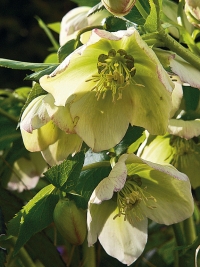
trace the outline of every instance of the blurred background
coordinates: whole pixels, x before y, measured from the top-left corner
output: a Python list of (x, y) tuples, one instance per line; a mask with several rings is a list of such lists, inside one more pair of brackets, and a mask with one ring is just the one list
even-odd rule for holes
[[(39, 26), (35, 16), (37, 16), (43, 20), (45, 24), (57, 22), (60, 22), (63, 16), (70, 10), (77, 5), (69, 0), (0, 0), (0, 58), (5, 58), (15, 60), (30, 62), (42, 62), (49, 53), (48, 49), (52, 46), (44, 31)], [(0, 89), (8, 88), (13, 89), (18, 87), (31, 85), (31, 81), (23, 81), (26, 75), (32, 73), (28, 71), (15, 70), (0, 68)], [(58, 41), (58, 34), (54, 34), (55, 37)]]

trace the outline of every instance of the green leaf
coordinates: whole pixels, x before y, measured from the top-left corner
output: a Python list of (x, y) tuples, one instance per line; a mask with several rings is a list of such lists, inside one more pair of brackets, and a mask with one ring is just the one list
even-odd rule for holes
[(38, 258), (43, 265), (43, 266), (48, 267), (53, 267), (57, 266), (62, 267), (66, 267), (66, 265), (63, 261), (58, 251), (53, 243), (53, 242), (43, 231), (36, 234), (30, 238), (26, 245), (26, 250), (30, 253), (28, 254), (33, 254), (33, 258)]
[(50, 224), (53, 220), (53, 212), (54, 208), (58, 201), (59, 197), (54, 193), (55, 187), (51, 184), (44, 188), (33, 197), (23, 208), (17, 215), (17, 216), (9, 222), (8, 227), (9, 234), (12, 234), (12, 231), (9, 229), (15, 229), (19, 226), (18, 238), (14, 250), (14, 255), (16, 255), (21, 247), (36, 233), (42, 230)]
[(75, 48), (76, 41), (77, 40), (73, 39), (69, 41), (59, 48), (58, 52), (58, 56), (59, 62), (62, 62), (69, 54), (73, 52)]
[(34, 63), (24, 62), (12, 60), (1, 58), (0, 59), (0, 67), (4, 67), (13, 69), (30, 70), (34, 71), (41, 70), (47, 68), (51, 66), (57, 66), (57, 64), (52, 64), (38, 63)]
[(89, 0), (91, 1), (85, 0), (72, 0), (73, 2), (80, 6), (90, 6), (91, 7), (99, 3), (99, 0)]
[(117, 156), (122, 155), (120, 154), (126, 153), (129, 146), (130, 146), (139, 139), (142, 135), (144, 131), (144, 129), (140, 127), (134, 126), (129, 126), (129, 127), (124, 137), (119, 144), (115, 146), (115, 152)]
[(55, 32), (59, 34), (60, 32), (60, 25), (61, 23), (60, 22), (57, 22), (53, 23), (47, 24), (48, 28), (49, 28)]
[(42, 76), (51, 74), (56, 68), (57, 66), (57, 64), (56, 64), (52, 66), (49, 66), (49, 67), (31, 74), (26, 76), (24, 80), (30, 80), (34, 81), (39, 82), (39, 80)]
[[(158, 23), (160, 23), (161, 19), (160, 20), (161, 12), (160, 8), (162, 4), (162, 0), (153, 1), (155, 0), (149, 0), (150, 6), (151, 8), (149, 16), (148, 16), (144, 25), (145, 30), (148, 32), (156, 32), (159, 26)], [(159, 3), (157, 4), (159, 5), (155, 5), (154, 1), (155, 2)]]
[(65, 192), (71, 190), (75, 184), (75, 182), (78, 178), (80, 174), (84, 161), (84, 154), (85, 153), (81, 152), (75, 155), (75, 156), (68, 159), (64, 161), (59, 165), (54, 166), (44, 173), (44, 176), (56, 187)]
[(196, 110), (197, 107), (199, 102), (200, 94), (199, 89), (188, 86), (183, 86), (183, 94), (185, 102), (185, 110), (187, 111), (194, 110), (192, 111)]
[(126, 22), (125, 20), (112, 16), (105, 18), (104, 26), (106, 30), (112, 32), (120, 30), (125, 30), (127, 29)]

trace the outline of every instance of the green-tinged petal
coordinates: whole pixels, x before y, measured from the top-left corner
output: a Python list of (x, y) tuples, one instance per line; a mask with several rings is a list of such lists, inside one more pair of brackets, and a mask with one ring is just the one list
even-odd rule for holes
[(164, 136), (159, 136), (155, 137), (152, 141), (148, 142), (147, 143), (142, 152), (141, 157), (141, 158), (157, 163), (170, 163), (173, 157), (174, 152), (174, 148), (170, 146), (170, 135), (168, 134)]
[(95, 189), (92, 194), (89, 201), (89, 205), (91, 203), (99, 204), (103, 202), (102, 201), (106, 200), (111, 199), (114, 193), (122, 189), (126, 180), (127, 175), (127, 171), (126, 166), (124, 162), (127, 156), (126, 156), (114, 166), (108, 177), (103, 179)]
[(189, 84), (193, 87), (200, 89), (200, 71), (176, 54), (173, 53), (173, 52), (161, 50), (162, 49), (156, 49), (154, 50), (156, 54), (165, 67), (169, 67), (170, 65), (172, 72), (173, 72), (178, 75), (182, 82), (188, 83)]
[(131, 99), (124, 92), (123, 98), (113, 103), (111, 93), (108, 93), (105, 99), (101, 99), (97, 100), (95, 96), (95, 92), (91, 92), (86, 94), (78, 101), (73, 102), (70, 109), (73, 119), (77, 121), (75, 128), (76, 133), (83, 139), (86, 144), (92, 148), (96, 152), (110, 148), (114, 146), (119, 143), (125, 134), (128, 128), (129, 123), (132, 109)]
[(54, 99), (49, 93), (48, 96), (48, 101), (45, 101), (44, 105), (51, 119), (59, 128), (65, 132), (70, 133), (74, 133), (74, 124), (71, 115), (69, 111), (69, 105), (67, 105), (64, 107), (58, 107), (54, 105)]
[(54, 125), (52, 121), (49, 122), (40, 128), (32, 131), (32, 133), (29, 133), (24, 130), (21, 127), (21, 132), (24, 144), (27, 150), (31, 151), (32, 152), (45, 150), (49, 145), (55, 143), (58, 137), (58, 130), (57, 126)]
[[(42, 95), (35, 98), (35, 99), (31, 101), (24, 111), (22, 115), (20, 124), (20, 128), (30, 133), (32, 133), (32, 131), (41, 127), (51, 120), (50, 119), (50, 118), (43, 103), (43, 102), (46, 98), (46, 95)], [(51, 96), (50, 96), (51, 98), (53, 97)]]
[(59, 164), (64, 160), (71, 154), (74, 154), (80, 151), (82, 143), (82, 140), (78, 135), (74, 134), (67, 134), (64, 132), (60, 130), (59, 131), (58, 138), (55, 143), (49, 145), (46, 149), (42, 151), (42, 154), (47, 163), (51, 166), (53, 166)]
[(190, 139), (196, 136), (196, 137), (200, 135), (200, 119), (188, 121), (181, 120), (171, 119), (168, 126), (168, 131), (169, 133), (174, 135), (179, 136), (186, 139)]
[[(188, 177), (184, 174), (180, 172), (170, 165), (162, 165), (150, 162), (140, 159), (136, 159), (134, 155), (130, 155), (127, 160), (127, 166), (129, 175), (137, 174), (141, 179), (142, 186), (144, 195), (146, 198), (146, 204), (143, 200), (138, 204), (140, 207), (144, 215), (148, 217), (154, 221), (158, 223), (162, 223), (167, 225), (179, 222), (184, 220), (192, 215), (194, 209), (193, 198), (191, 192), (191, 188), (190, 183)], [(138, 164), (140, 160), (142, 164)], [(130, 164), (131, 161), (135, 163)]]
[(106, 201), (99, 205), (95, 204), (91, 204), (88, 214), (90, 213), (92, 217), (88, 216), (88, 241), (89, 245), (94, 244), (98, 238), (101, 244), (107, 253), (111, 256), (117, 258), (121, 262), (128, 265), (132, 264), (141, 254), (143, 251), (147, 241), (147, 219), (140, 221), (135, 221), (134, 225), (131, 225), (128, 221), (124, 221), (124, 216), (113, 218), (117, 215), (118, 211), (116, 203), (111, 200), (110, 201)]
[(183, 94), (182, 83), (179, 77), (177, 76), (170, 76), (170, 77), (172, 80), (175, 86), (173, 91), (172, 94), (172, 109), (170, 113), (170, 118), (172, 118), (175, 114), (179, 108), (183, 97)]

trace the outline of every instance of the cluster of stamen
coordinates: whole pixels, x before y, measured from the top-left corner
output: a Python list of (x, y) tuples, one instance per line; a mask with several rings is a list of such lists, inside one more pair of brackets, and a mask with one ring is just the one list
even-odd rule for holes
[(117, 204), (119, 212), (118, 213), (113, 219), (114, 219), (123, 215), (124, 217), (124, 221), (128, 220), (130, 223), (134, 223), (134, 220), (140, 221), (144, 219), (144, 215), (139, 205), (142, 201), (148, 208), (153, 209), (157, 207), (150, 205), (150, 201), (156, 202), (156, 199), (150, 194), (145, 190), (148, 188), (142, 188), (141, 185), (142, 185), (141, 181), (137, 182), (135, 181), (134, 176), (129, 178), (125, 184), (125, 185), (122, 190), (120, 190), (117, 194)]
[(136, 69), (134, 66), (134, 58), (130, 55), (127, 54), (125, 50), (119, 49), (117, 52), (115, 49), (111, 49), (108, 53), (108, 55), (103, 54), (99, 55), (97, 65), (98, 73), (97, 75), (93, 75), (91, 79), (86, 81), (92, 81), (97, 84), (91, 89), (96, 91), (97, 101), (101, 97), (104, 99), (108, 90), (112, 91), (112, 99), (114, 103), (117, 93), (117, 100), (122, 98), (122, 92), (132, 81), (132, 77), (136, 74)]
[(187, 140), (178, 136), (172, 136), (170, 140), (170, 144), (173, 148), (173, 157), (170, 163), (175, 167), (178, 168), (179, 163), (180, 161), (180, 157), (186, 155), (184, 156), (191, 154), (199, 154), (198, 150), (194, 147), (198, 145), (199, 145), (199, 141), (197, 137), (195, 137), (189, 140)]

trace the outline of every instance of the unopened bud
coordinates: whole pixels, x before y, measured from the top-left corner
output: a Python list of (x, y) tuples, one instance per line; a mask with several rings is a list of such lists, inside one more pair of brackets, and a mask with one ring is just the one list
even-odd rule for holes
[(59, 233), (68, 241), (72, 244), (77, 245), (78, 245), (82, 244), (85, 238), (86, 234), (86, 219), (84, 211), (81, 209), (77, 208), (76, 204), (72, 201), (67, 199), (61, 199), (57, 204), (55, 207), (53, 215), (55, 225)]
[(136, 0), (102, 0), (102, 2), (106, 9), (111, 13), (116, 16), (121, 17), (127, 15), (131, 10), (135, 4)]

